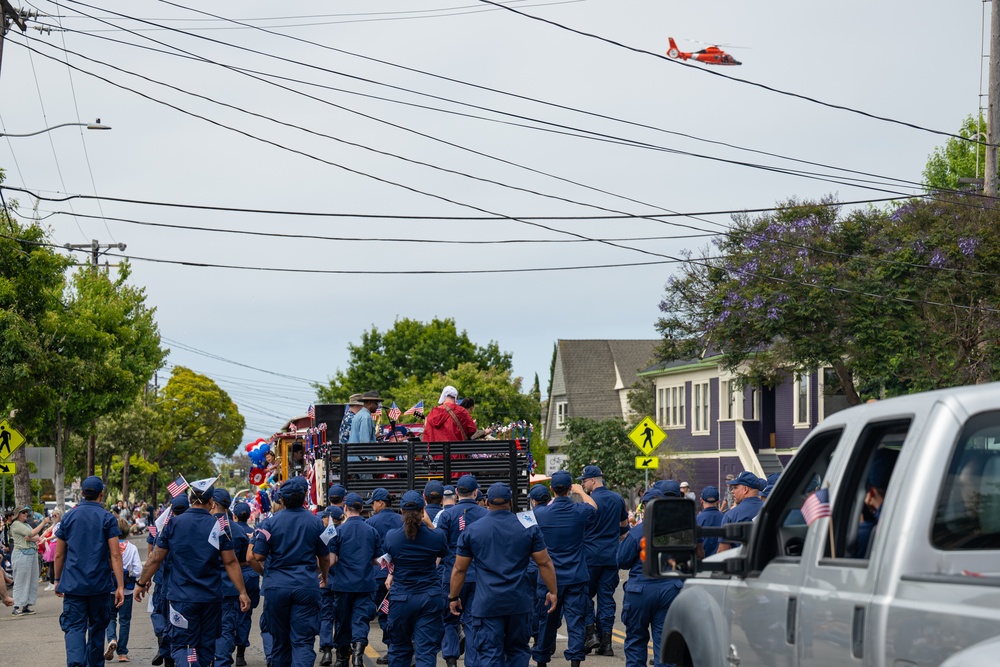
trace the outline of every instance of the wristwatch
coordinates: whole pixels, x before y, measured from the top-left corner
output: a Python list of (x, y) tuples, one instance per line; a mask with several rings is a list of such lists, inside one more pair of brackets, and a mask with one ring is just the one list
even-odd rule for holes
[(459, 597), (449, 597), (448, 599), (449, 603), (452, 602), (457, 601), (461, 598)]

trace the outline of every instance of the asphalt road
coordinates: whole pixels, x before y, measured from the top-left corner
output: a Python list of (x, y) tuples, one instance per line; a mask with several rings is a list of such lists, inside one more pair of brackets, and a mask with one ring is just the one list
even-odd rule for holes
[[(14, 667), (18, 665), (65, 665), (65, 651), (64, 636), (59, 626), (59, 616), (62, 610), (62, 600), (50, 592), (44, 592), (45, 583), (39, 585), (36, 614), (24, 617), (12, 617), (9, 608), (0, 607), (0, 663)], [(145, 601), (134, 605), (129, 644), (129, 655), (132, 664), (149, 665), (156, 652), (156, 644)], [(588, 656), (586, 662), (593, 667), (617, 667), (624, 664), (622, 646), (624, 638), (624, 628), (617, 620), (613, 638), (615, 649), (615, 657)], [(260, 606), (255, 612), (251, 644), (246, 653), (248, 667), (264, 667), (265, 661), (260, 641), (258, 621)], [(369, 645), (366, 652), (366, 667), (376, 667), (375, 661), (386, 649), (380, 642), (381, 632), (373, 621)], [(564, 627), (560, 632), (552, 663), (557, 666), (567, 662), (563, 660), (562, 653), (566, 645)], [(144, 536), (132, 539), (144, 556), (146, 549)], [(621, 586), (617, 593), (619, 617), (621, 602)], [(439, 654), (438, 665), (443, 667), (444, 661)]]

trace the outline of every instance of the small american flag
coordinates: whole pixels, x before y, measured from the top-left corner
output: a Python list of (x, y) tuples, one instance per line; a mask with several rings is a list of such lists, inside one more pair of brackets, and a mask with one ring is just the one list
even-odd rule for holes
[(190, 487), (182, 475), (168, 485), (168, 491), (171, 495), (171, 497), (176, 497)]
[(416, 404), (412, 407), (407, 410), (402, 414), (407, 415), (413, 415), (419, 411), (423, 412), (424, 405), (422, 400)]
[(307, 411), (307, 416), (311, 419), (315, 419), (315, 407), (314, 405), (310, 405)]
[(388, 417), (390, 421), (397, 421), (400, 417), (402, 413), (394, 401), (391, 407), (388, 412)]
[(458, 523), (459, 532), (464, 530), (466, 526), (466, 522), (465, 518), (464, 513), (463, 514), (459, 516)]
[(380, 404), (373, 415), (373, 419), (376, 421), (379, 421), (381, 417), (382, 412), (382, 408), (381, 404)]
[(198, 661), (196, 650), (193, 646), (187, 649), (187, 662), (190, 664), (197, 663)]
[(156, 527), (155, 522), (146, 527), (151, 537), (155, 538), (157, 534), (157, 529)]
[(801, 511), (806, 521), (807, 525), (811, 525), (818, 519), (831, 516), (831, 507), (828, 488), (824, 488), (816, 491), (808, 497), (801, 507)]
[(389, 606), (389, 600), (387, 595), (383, 600), (378, 609), (378, 613), (386, 615), (388, 614)]
[(226, 530), (229, 526), (228, 518), (225, 514), (221, 514), (218, 519), (218, 523), (223, 530)]

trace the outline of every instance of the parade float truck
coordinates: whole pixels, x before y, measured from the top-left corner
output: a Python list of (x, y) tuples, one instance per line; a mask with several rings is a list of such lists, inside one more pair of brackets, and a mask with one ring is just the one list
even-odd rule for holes
[[(1000, 653), (1000, 382), (897, 397), (840, 411), (820, 423), (798, 449), (754, 521), (705, 530), (696, 525), (694, 501), (683, 499), (658, 499), (647, 505), (644, 523), (644, 569), (649, 577), (684, 577), (684, 585), (664, 619), (658, 662), (690, 667), (729, 667), (737, 665), (919, 667), (935, 665), (950, 667), (997, 664)], [(694, 555), (699, 536), (718, 537), (741, 545), (699, 562)]]

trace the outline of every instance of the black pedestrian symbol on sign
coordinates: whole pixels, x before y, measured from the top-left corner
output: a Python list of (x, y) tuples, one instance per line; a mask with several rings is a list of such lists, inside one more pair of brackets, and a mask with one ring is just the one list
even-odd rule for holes
[[(11, 433), (4, 426), (0, 426), (0, 456), (5, 458), (12, 453), (10, 446)], [(6, 454), (4, 454), (4, 450), (6, 450)]]
[(645, 448), (647, 445), (651, 450), (654, 446), (652, 440), (654, 432), (650, 425), (647, 423), (643, 431), (644, 439), (642, 447)]

